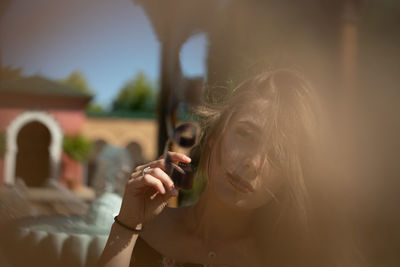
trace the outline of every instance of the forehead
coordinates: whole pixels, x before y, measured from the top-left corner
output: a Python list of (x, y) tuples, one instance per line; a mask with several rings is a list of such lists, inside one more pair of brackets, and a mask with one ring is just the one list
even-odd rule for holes
[(270, 113), (270, 104), (267, 100), (261, 99), (257, 99), (241, 106), (235, 111), (233, 115), (231, 120), (231, 124), (234, 123), (247, 123), (254, 124), (257, 128), (264, 129), (267, 123)]

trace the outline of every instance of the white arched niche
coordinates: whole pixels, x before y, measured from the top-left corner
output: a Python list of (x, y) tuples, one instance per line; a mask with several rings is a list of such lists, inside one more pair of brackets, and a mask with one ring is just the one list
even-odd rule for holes
[(54, 179), (58, 178), (61, 158), (63, 133), (61, 128), (55, 119), (47, 113), (42, 111), (28, 111), (30, 112), (25, 112), (15, 118), (8, 127), (6, 132), (7, 148), (5, 158), (5, 166), (4, 171), (5, 183), (12, 186), (15, 182), (16, 160), (17, 153), (18, 151), (17, 138), (20, 131), (26, 124), (36, 121), (41, 123), (47, 127), (50, 133), (51, 139), (49, 148), (50, 162), (50, 177), (46, 177), (49, 179)]

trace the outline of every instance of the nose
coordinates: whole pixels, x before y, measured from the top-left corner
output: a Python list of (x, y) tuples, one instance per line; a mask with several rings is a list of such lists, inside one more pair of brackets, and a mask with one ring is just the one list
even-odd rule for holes
[(254, 154), (247, 155), (243, 160), (242, 164), (239, 164), (242, 166), (237, 166), (241, 169), (239, 173), (241, 177), (249, 181), (252, 181), (256, 179), (261, 168), (262, 162), (262, 155), (259, 153), (252, 153)]

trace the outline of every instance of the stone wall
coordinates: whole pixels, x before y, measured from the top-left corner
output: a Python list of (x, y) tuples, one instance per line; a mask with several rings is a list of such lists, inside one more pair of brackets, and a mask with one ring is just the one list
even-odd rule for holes
[(150, 160), (158, 157), (157, 152), (157, 122), (153, 119), (140, 119), (108, 118), (93, 118), (89, 117), (85, 121), (82, 132), (85, 136), (94, 141), (99, 140), (103, 140), (109, 144), (121, 147), (125, 147), (132, 142), (136, 142), (141, 145), (145, 159)]

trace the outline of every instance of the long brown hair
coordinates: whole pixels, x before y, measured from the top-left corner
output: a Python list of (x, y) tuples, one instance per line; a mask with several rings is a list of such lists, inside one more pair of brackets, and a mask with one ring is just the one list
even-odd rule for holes
[(260, 254), (265, 256), (264, 262), (276, 266), (284, 266), (288, 265), (303, 266), (299, 259), (302, 257), (304, 266), (312, 266), (311, 261), (316, 266), (324, 262), (324, 266), (328, 266), (329, 259), (319, 246), (322, 242), (318, 235), (319, 230), (327, 231), (328, 228), (317, 226), (318, 216), (318, 208), (324, 207), (322, 203), (317, 203), (321, 194), (318, 180), (321, 173), (318, 150), (320, 142), (320, 109), (316, 94), (307, 80), (299, 73), (292, 70), (282, 69), (264, 72), (249, 79), (240, 84), (217, 101), (211, 98), (206, 99), (205, 103), (197, 111), (202, 131), (200, 146), (201, 155), (198, 170), (197, 181), (203, 182), (207, 180), (207, 172), (210, 153), (210, 142), (217, 140), (224, 132), (226, 127), (237, 110), (258, 100), (265, 100), (268, 106), (266, 115), (270, 124), (265, 133), (265, 141), (270, 145), (266, 158), (270, 165), (278, 169), (285, 186), (276, 195), (276, 200), (260, 208), (255, 223), (254, 232), (259, 242)]
[(269, 72), (264, 72), (242, 83), (232, 90), (231, 94), (227, 95), (225, 99), (216, 103), (209, 99), (198, 110), (202, 132), (201, 149), (202, 153), (199, 167), (200, 171), (207, 169), (206, 163), (209, 155), (209, 141), (219, 137), (238, 108), (249, 105), (256, 100), (262, 99), (268, 102), (268, 118), (270, 122), (266, 135), (270, 148), (266, 159), (280, 169), (289, 189), (291, 197), (298, 207), (298, 211), (305, 221), (307, 216), (307, 199), (308, 192), (305, 180), (305, 166), (311, 162), (310, 153), (311, 143), (316, 139), (317, 119), (315, 109), (316, 105), (315, 97), (311, 87), (299, 73), (289, 70), (278, 70)]
[(266, 158), (270, 165), (278, 170), (284, 182), (282, 189), (276, 193), (276, 199), (258, 209), (257, 216), (252, 227), (262, 256), (264, 265), (273, 266), (365, 266), (362, 255), (349, 233), (352, 226), (344, 217), (338, 199), (339, 195), (331, 192), (326, 187), (336, 182), (325, 180), (336, 177), (323, 167), (326, 163), (321, 149), (324, 145), (322, 124), (324, 119), (317, 95), (308, 81), (297, 71), (282, 69), (262, 73), (243, 82), (217, 101), (211, 98), (206, 100), (204, 105), (197, 110), (202, 128), (201, 145), (201, 155), (198, 170), (199, 181), (206, 180), (210, 150), (210, 142), (217, 140), (223, 133), (236, 111), (261, 99), (268, 103), (267, 116), (269, 126), (265, 132), (265, 141), (270, 145)]

